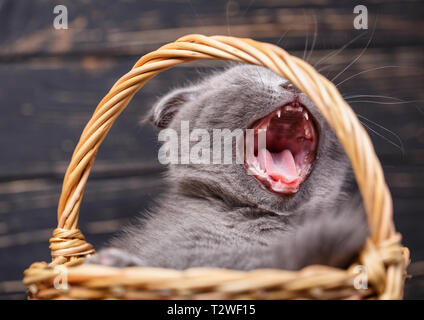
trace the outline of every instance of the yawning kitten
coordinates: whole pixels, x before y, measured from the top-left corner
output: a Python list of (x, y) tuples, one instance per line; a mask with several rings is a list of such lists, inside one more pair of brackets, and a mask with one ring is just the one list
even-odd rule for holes
[[(365, 214), (348, 158), (332, 130), (307, 96), (295, 89), (289, 82), (265, 68), (246, 65), (238, 65), (208, 77), (197, 84), (172, 91), (157, 102), (148, 117), (159, 129), (173, 129), (181, 135), (181, 121), (188, 121), (190, 128), (206, 129), (212, 138), (214, 129), (252, 129), (256, 136), (262, 129), (266, 136), (266, 149), (256, 142), (252, 149), (247, 148), (244, 164), (236, 163), (236, 151), (232, 156), (234, 161), (230, 164), (170, 164), (164, 182), (169, 188), (157, 201), (157, 205), (137, 223), (129, 226), (106, 247), (85, 262), (117, 266), (133, 265), (181, 269), (204, 266), (238, 269), (269, 268), (297, 269), (312, 264), (323, 264), (344, 268), (352, 262), (363, 245), (368, 232)], [(236, 150), (237, 139), (233, 139), (233, 150)], [(211, 143), (210, 152), (212, 158), (213, 147)], [(197, 141), (190, 141), (191, 148)]]

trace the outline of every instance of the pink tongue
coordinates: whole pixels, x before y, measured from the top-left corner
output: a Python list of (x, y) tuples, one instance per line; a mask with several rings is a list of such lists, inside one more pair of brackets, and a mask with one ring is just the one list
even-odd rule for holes
[(286, 183), (291, 183), (299, 177), (295, 164), (294, 158), (290, 150), (286, 149), (279, 153), (271, 153), (265, 148), (260, 150), (258, 155), (260, 166), (265, 169), (267, 174), (277, 181), (280, 180)]

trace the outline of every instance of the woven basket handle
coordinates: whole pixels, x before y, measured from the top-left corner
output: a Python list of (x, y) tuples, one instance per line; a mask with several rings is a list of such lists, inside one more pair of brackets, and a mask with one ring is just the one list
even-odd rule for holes
[(264, 66), (290, 81), (310, 98), (336, 133), (351, 161), (362, 196), (368, 217), (372, 242), (377, 243), (389, 238), (394, 232), (392, 220), (392, 200), (386, 184), (381, 166), (367, 133), (350, 107), (344, 100), (334, 84), (321, 75), (308, 63), (291, 55), (277, 46), (252, 40), (225, 36), (206, 36), (193, 34), (185, 36), (142, 57), (129, 72), (120, 78), (98, 105), (92, 117), (87, 124), (76, 147), (64, 178), (58, 209), (58, 224), (50, 241), (53, 263), (69, 263), (94, 252), (94, 248), (86, 242), (78, 227), (78, 217), (85, 186), (99, 147), (116, 119), (126, 107), (136, 92), (150, 79), (159, 73), (176, 65), (200, 59), (215, 59), (230, 60)]

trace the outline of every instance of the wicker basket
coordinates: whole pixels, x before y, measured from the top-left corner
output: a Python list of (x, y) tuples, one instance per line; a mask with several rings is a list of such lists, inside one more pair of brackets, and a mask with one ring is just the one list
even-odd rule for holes
[[(403, 287), (409, 256), (408, 249), (401, 246), (401, 235), (395, 232), (392, 217), (392, 200), (379, 162), (369, 137), (354, 113), (334, 85), (306, 62), (289, 54), (277, 46), (248, 39), (220, 36), (187, 35), (144, 56), (134, 65), (133, 69), (119, 79), (99, 104), (84, 130), (76, 147), (65, 175), (58, 210), (58, 224), (50, 241), (52, 263), (33, 263), (24, 273), (24, 282), (28, 289), (29, 298), (36, 299), (256, 299), (398, 299), (403, 298)], [(155, 268), (130, 267), (121, 269), (97, 265), (81, 265), (85, 257), (95, 252), (78, 228), (78, 217), (85, 186), (98, 149), (117, 117), (126, 107), (136, 92), (150, 79), (159, 73), (176, 65), (198, 59), (217, 59), (230, 60), (263, 66), (288, 79), (303, 92), (308, 95), (334, 130), (350, 158), (366, 209), (371, 232), (357, 262), (346, 270), (314, 265), (295, 272), (281, 270), (261, 269), (246, 272), (226, 269), (198, 268), (183, 271)], [(358, 274), (358, 265), (362, 265), (368, 279), (368, 288), (354, 289)]]

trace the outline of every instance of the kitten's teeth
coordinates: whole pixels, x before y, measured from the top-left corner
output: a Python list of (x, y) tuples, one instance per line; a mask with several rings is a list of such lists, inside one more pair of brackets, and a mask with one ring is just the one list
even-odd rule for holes
[(260, 175), (258, 169), (255, 167), (249, 167), (248, 170), (250, 174), (254, 175), (258, 175), (258, 176)]
[(275, 191), (282, 191), (284, 189), (284, 185), (282, 181), (280, 180), (278, 180), (275, 185), (275, 187), (274, 185), (275, 189), (278, 189)]
[(311, 134), (309, 128), (307, 128), (306, 124), (304, 127), (305, 133), (305, 137), (309, 139), (311, 138)]
[(262, 178), (266, 178), (267, 176), (266, 177), (266, 172), (264, 170), (257, 166), (253, 167), (250, 167), (249, 169), (252, 174), (262, 177)]
[(307, 113), (305, 111), (304, 116), (307, 121), (309, 120), (309, 117)]
[(279, 119), (281, 116), (281, 110), (278, 110), (277, 115)]
[(303, 107), (302, 106), (296, 107), (294, 107), (290, 105), (287, 105), (284, 107), (285, 111), (290, 111), (301, 112), (303, 111)]

